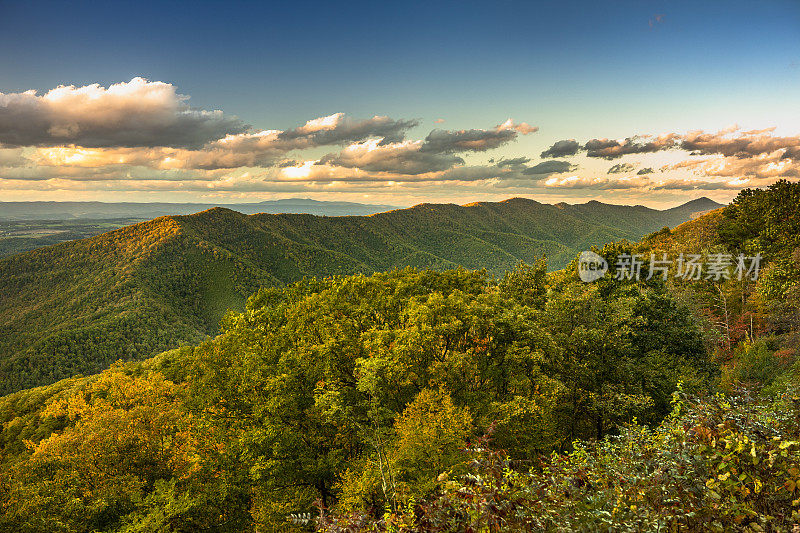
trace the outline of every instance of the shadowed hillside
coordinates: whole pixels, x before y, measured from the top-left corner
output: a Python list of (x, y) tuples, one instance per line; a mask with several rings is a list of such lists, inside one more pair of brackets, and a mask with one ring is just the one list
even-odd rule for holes
[(192, 215), (163, 217), (86, 239), (34, 250), (0, 261), (0, 392), (8, 392), (78, 374), (94, 373), (116, 359), (141, 359), (182, 343), (195, 342), (214, 332), (227, 309), (241, 310), (247, 298), (261, 286), (286, 284), (308, 276), (326, 276), (373, 272), (408, 266), (439, 269), (456, 267), (485, 268), (496, 273), (510, 269), (518, 262), (546, 256), (551, 268), (563, 267), (582, 249), (620, 239), (637, 240), (648, 233), (689, 220), (695, 213), (719, 206), (705, 198), (665, 211), (592, 202), (580, 205), (549, 205), (517, 198), (497, 203), (476, 203), (465, 206), (429, 204), (367, 216), (327, 217), (298, 214), (243, 214), (219, 207)]

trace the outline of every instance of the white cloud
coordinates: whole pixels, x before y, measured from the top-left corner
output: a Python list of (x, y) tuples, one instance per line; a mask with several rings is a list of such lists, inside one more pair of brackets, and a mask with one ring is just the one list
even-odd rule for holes
[(395, 143), (384, 143), (379, 139), (372, 139), (350, 145), (337, 154), (329, 154), (322, 158), (321, 162), (337, 166), (380, 172), (394, 172), (414, 175), (428, 172), (441, 171), (463, 163), (462, 158), (449, 154), (443, 154), (423, 151), (424, 141), (411, 140)]
[(238, 118), (225, 116), (221, 111), (208, 111), (191, 108), (188, 104), (188, 97), (177, 93), (175, 86), (161, 82), (153, 82), (137, 77), (128, 82), (114, 84), (106, 88), (96, 84), (79, 87), (71, 85), (57, 87), (40, 96), (33, 90), (20, 93), (0, 93), (0, 143), (18, 146), (33, 146), (73, 144), (89, 147), (134, 146), (152, 146), (197, 147), (226, 135), (244, 132), (247, 128)]

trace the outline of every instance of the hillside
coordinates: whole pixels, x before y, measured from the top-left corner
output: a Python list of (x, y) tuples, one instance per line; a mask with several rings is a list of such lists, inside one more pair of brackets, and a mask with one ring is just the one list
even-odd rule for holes
[(546, 255), (551, 268), (563, 266), (582, 249), (621, 239), (635, 240), (664, 226), (674, 226), (719, 205), (705, 198), (665, 211), (592, 202), (580, 205), (548, 205), (521, 198), (497, 203), (476, 203), (465, 206), (429, 204), (367, 216), (326, 217), (298, 214), (259, 214), (250, 216), (220, 207), (192, 215), (163, 217), (93, 237), (26, 252), (0, 261), (0, 392), (9, 392), (75, 375), (97, 372), (113, 361), (141, 359), (183, 343), (192, 343), (218, 331), (218, 324), (227, 309), (242, 310), (247, 297), (261, 286), (286, 284), (308, 276), (327, 276), (380, 271), (407, 266), (440, 269), (456, 267), (486, 268), (495, 274), (510, 269), (520, 260), (528, 262)]
[(715, 209), (677, 226), (669, 231), (661, 230), (645, 237), (642, 243), (643, 246), (654, 251), (663, 252), (674, 255), (681, 252), (688, 253), (699, 253), (712, 247), (717, 244), (719, 227), (723, 220), (723, 209)]
[[(612, 275), (590, 284), (580, 281), (575, 263), (548, 274), (543, 263), (520, 265), (496, 279), (483, 270), (405, 270), (313, 280), (258, 290), (243, 311), (226, 317), (222, 334), (205, 342), (165, 352), (141, 362), (113, 365), (101, 373), (17, 392), (0, 398), (0, 480), (0, 530), (40, 531), (56, 521), (69, 531), (263, 531), (436, 531), (439, 526), (504, 531), (615, 531), (630, 525), (642, 530), (733, 531), (789, 531), (798, 518), (800, 352), (799, 185), (782, 181), (766, 190), (743, 191), (733, 203), (667, 230), (654, 231), (638, 243), (613, 242), (597, 250), (603, 254), (666, 252), (764, 252), (763, 276), (756, 280), (615, 279)], [(257, 255), (239, 242), (270, 231), (298, 240), (315, 220), (250, 217), (219, 210), (138, 225), (139, 248), (121, 248), (118, 258), (146, 256), (191, 235), (200, 249), (242, 248), (237, 267), (243, 272)], [(468, 213), (504, 212), (519, 201), (454, 208)], [(428, 217), (453, 213), (454, 206), (421, 206)], [(334, 240), (349, 227), (341, 220), (326, 239)], [(397, 213), (371, 217), (400, 225)], [(598, 205), (576, 207), (596, 212)], [(205, 235), (208, 226), (222, 230)]]
[(267, 213), (301, 213), (325, 216), (367, 215), (398, 208), (393, 206), (334, 201), (320, 201), (309, 199), (295, 198), (267, 201), (231, 204), (102, 202), (60, 202), (54, 201), (0, 202), (0, 258), (42, 247), (78, 239), (87, 238), (125, 226), (163, 216), (192, 214), (217, 207), (224, 207), (244, 214)]
[[(0, 398), (0, 480), (0, 531), (43, 531), (56, 522), (66, 531), (309, 531), (286, 526), (287, 513), (309, 512), (314, 501), (359, 511), (366, 507), (389, 508), (378, 469), (390, 469), (398, 497), (422, 497), (432, 489), (438, 476), (461, 462), (466, 443), (493, 427), (497, 445), (521, 461), (568, 446), (576, 439), (598, 437), (632, 419), (657, 422), (669, 411), (670, 394), (678, 381), (700, 385), (710, 370), (698, 328), (661, 287), (605, 287), (546, 276), (542, 262), (493, 281), (485, 271), (405, 269), (382, 273), (303, 281), (285, 287), (263, 289), (248, 302), (246, 312), (227, 319), (224, 333), (211, 341), (166, 353), (145, 362), (116, 365), (97, 376), (67, 380)], [(572, 321), (579, 320), (582, 330), (576, 334)]]

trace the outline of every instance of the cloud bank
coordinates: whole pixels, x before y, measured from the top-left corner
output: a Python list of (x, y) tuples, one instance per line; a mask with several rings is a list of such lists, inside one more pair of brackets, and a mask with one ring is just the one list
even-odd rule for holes
[(744, 131), (736, 126), (712, 133), (696, 129), (687, 133), (635, 134), (620, 138), (562, 139), (520, 152), (514, 144), (540, 128), (510, 119), (488, 128), (419, 130), (424, 122), (417, 119), (397, 119), (381, 115), (358, 119), (340, 112), (298, 122), (293, 128), (258, 129), (218, 110), (209, 111), (190, 107), (189, 99), (172, 84), (138, 78), (106, 87), (64, 85), (45, 92), (0, 93), (0, 191), (70, 191), (171, 193), (232, 198), (261, 193), (366, 194), (372, 195), (403, 194), (433, 197), (458, 191), (463, 195), (510, 194), (588, 194), (610, 191), (622, 194), (673, 194), (701, 190), (728, 194), (743, 187), (765, 185), (779, 178), (800, 179), (800, 136), (776, 136), (774, 128)]

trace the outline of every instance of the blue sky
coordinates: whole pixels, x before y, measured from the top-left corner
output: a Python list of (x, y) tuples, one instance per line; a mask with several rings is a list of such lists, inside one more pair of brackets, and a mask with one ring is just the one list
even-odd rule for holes
[[(359, 120), (377, 115), (419, 121), (405, 132), (408, 139), (424, 139), (432, 129), (490, 129), (510, 118), (539, 128), (494, 148), (461, 155), (465, 166), (486, 165), (489, 159), (529, 157), (535, 165), (539, 153), (560, 139), (626, 138), (635, 135), (717, 131), (737, 123), (742, 131), (776, 127), (767, 135), (794, 138), (800, 131), (800, 3), (794, 1), (730, 2), (633, 1), (629, 2), (459, 2), (383, 3), (117, 2), (104, 4), (72, 2), (0, 2), (0, 93), (13, 94), (35, 89), (40, 96), (61, 85), (106, 87), (138, 77), (170, 84), (196, 108), (222, 111), (259, 130), (289, 130), (315, 118), (341, 113)], [(506, 193), (481, 179), (449, 189), (431, 175), (430, 187), (397, 185), (397, 190), (337, 187), (278, 188), (206, 192), (120, 187), (128, 199), (210, 199), (215, 193), (233, 200), (294, 196), (406, 203), (429, 198), (453, 201), (500, 198)], [(544, 190), (540, 182), (525, 188), (518, 179), (508, 192), (522, 196), (580, 200), (590, 198), (663, 204), (702, 194), (687, 188), (666, 191), (643, 187), (627, 190), (585, 187)], [(0, 167), (0, 194), (10, 199), (49, 198), (60, 190), (79, 198), (105, 199), (114, 192), (112, 168), (93, 188), (84, 175), (80, 188), (66, 188), (61, 181), (25, 189), (20, 171), (3, 173)], [(578, 153), (573, 161), (579, 179), (604, 175), (609, 159), (587, 158)], [(741, 175), (713, 176), (751, 185), (762, 185), (768, 173), (751, 169)], [(307, 152), (285, 154), (298, 162), (336, 150), (315, 146)], [(33, 161), (32, 149), (4, 141), (4, 149), (23, 149), (27, 161)], [(666, 173), (665, 179), (703, 178), (694, 165), (691, 176)], [(728, 186), (704, 194), (723, 198), (732, 194)], [(138, 177), (128, 167), (117, 174)]]

